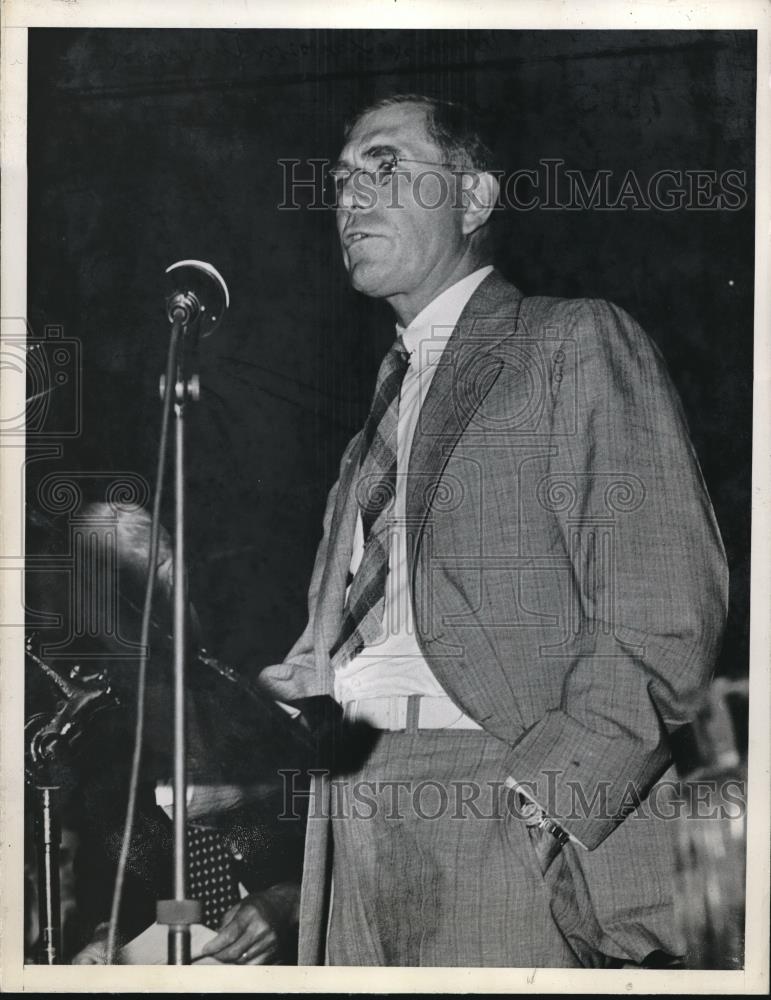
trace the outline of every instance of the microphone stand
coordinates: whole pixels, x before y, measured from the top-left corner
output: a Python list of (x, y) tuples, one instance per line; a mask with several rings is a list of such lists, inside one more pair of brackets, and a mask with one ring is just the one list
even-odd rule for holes
[(62, 952), (62, 932), (60, 902), (60, 874), (59, 859), (61, 832), (59, 817), (59, 786), (55, 783), (47, 783), (42, 776), (35, 783), (35, 824), (39, 887), (38, 907), (40, 934), (39, 948), (43, 964), (51, 965), (60, 964)]
[(25, 656), (42, 671), (56, 688), (61, 699), (54, 714), (38, 714), (31, 717), (25, 725), (25, 779), (34, 792), (34, 823), (38, 876), (39, 952), (42, 963), (48, 965), (60, 964), (62, 959), (62, 924), (60, 898), (61, 789), (68, 781), (76, 748), (94, 715), (118, 704), (105, 672), (83, 677), (79, 666), (73, 667), (68, 677), (62, 676), (32, 651), (32, 636), (27, 636)]
[(173, 653), (174, 675), (173, 703), (174, 719), (173, 753), (174, 759), (173, 784), (173, 899), (157, 901), (157, 922), (168, 925), (168, 965), (189, 965), (191, 960), (191, 942), (190, 925), (201, 920), (201, 903), (187, 898), (187, 838), (186, 724), (185, 713), (186, 665), (188, 648), (187, 610), (188, 604), (187, 593), (185, 479), (185, 417), (188, 404), (197, 402), (200, 394), (198, 373), (192, 370), (191, 354), (197, 356), (197, 351), (186, 350), (190, 339), (195, 347), (200, 306), (193, 292), (176, 294), (170, 302), (168, 313), (172, 326), (170, 351), (176, 351), (176, 376), (174, 386), (167, 385), (165, 374), (160, 379), (160, 397), (165, 401), (167, 392), (173, 392), (175, 423), (174, 494), (175, 500), (175, 536), (173, 570)]
[(197, 372), (198, 339), (210, 335), (219, 324), (230, 303), (229, 292), (223, 278), (211, 264), (195, 260), (184, 260), (170, 266), (166, 271), (172, 290), (167, 300), (167, 317), (172, 326), (167, 372), (176, 371), (174, 386), (169, 385), (167, 374), (160, 376), (160, 395), (165, 408), (173, 401), (175, 420), (175, 460), (174, 464), (175, 532), (173, 571), (174, 726), (173, 819), (173, 899), (157, 901), (157, 922), (168, 925), (168, 965), (188, 965), (191, 960), (191, 942), (190, 925), (201, 920), (201, 903), (187, 898), (187, 806), (185, 698), (186, 662), (188, 651), (188, 609), (185, 537), (185, 417), (188, 404), (198, 401), (200, 394), (199, 376)]

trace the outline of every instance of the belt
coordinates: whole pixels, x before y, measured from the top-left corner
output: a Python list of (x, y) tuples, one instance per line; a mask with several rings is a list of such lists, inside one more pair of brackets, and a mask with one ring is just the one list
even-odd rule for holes
[(481, 726), (463, 712), (446, 696), (428, 696), (416, 695), (371, 697), (348, 701), (343, 704), (343, 717), (349, 721), (363, 721), (378, 729), (411, 733), (426, 729), (464, 729), (481, 730)]

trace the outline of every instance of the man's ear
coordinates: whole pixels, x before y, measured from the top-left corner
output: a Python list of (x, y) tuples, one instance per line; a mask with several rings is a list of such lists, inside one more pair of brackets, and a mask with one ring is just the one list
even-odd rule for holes
[(461, 174), (461, 203), (463, 210), (463, 231), (464, 235), (470, 235), (484, 225), (488, 220), (497, 202), (499, 191), (499, 185), (498, 180), (492, 172), (470, 171)]

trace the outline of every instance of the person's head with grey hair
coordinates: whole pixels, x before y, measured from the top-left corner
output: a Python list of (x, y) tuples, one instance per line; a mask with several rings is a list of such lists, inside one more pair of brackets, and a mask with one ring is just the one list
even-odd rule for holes
[(385, 97), (367, 106), (346, 124), (344, 134), (346, 140), (359, 119), (371, 113), (388, 108), (394, 108), (406, 105), (421, 107), (425, 113), (425, 126), (428, 134), (442, 152), (443, 159), (459, 169), (466, 168), (481, 171), (493, 170), (494, 164), (494, 155), (483, 134), (481, 127), (469, 105), (415, 93), (404, 93)]
[(385, 98), (364, 109), (345, 129), (345, 144), (332, 173), (336, 188), (337, 223), (345, 265), (355, 289), (373, 297), (385, 298), (391, 305), (404, 326), (441, 292), (492, 259), (489, 221), (499, 191), (492, 169), (492, 155), (465, 106), (421, 95), (405, 94)]

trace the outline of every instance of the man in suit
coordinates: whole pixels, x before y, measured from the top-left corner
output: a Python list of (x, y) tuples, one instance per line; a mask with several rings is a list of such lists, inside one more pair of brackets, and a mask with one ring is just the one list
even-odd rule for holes
[(382, 364), (368, 423), (347, 447), (330, 497), (310, 587), (308, 627), (283, 663), (262, 671), (263, 686), (284, 702), (328, 695), (343, 708), (334, 767), (315, 776), (306, 843), (300, 918), (299, 964), (527, 966), (604, 966), (671, 963), (683, 952), (672, 912), (672, 825), (657, 816), (657, 784), (669, 767), (668, 735), (692, 717), (711, 672), (725, 619), (727, 580), (722, 544), (680, 406), (658, 350), (629, 316), (607, 302), (524, 297), (492, 267), (489, 222), (499, 192), (487, 151), (462, 108), (410, 95), (381, 101), (352, 124), (333, 174), (343, 260), (354, 289), (393, 306), (398, 339)]

